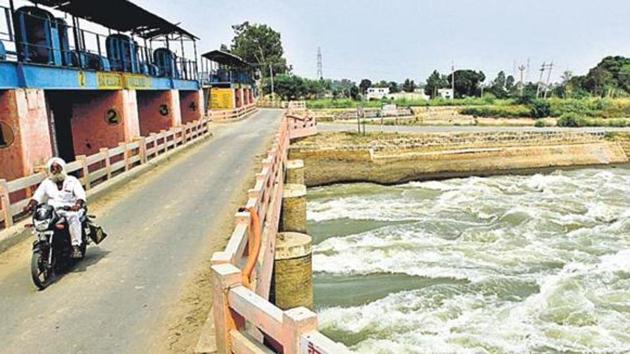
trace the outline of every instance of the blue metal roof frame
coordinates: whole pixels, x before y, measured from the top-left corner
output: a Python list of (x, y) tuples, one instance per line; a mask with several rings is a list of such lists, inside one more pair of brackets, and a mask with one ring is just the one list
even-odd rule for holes
[(50, 7), (104, 26), (111, 29), (123, 32), (130, 32), (143, 38), (150, 39), (161, 36), (166, 36), (174, 34), (179, 34), (182, 38), (186, 38), (194, 41), (199, 38), (179, 26), (168, 21), (138, 6), (127, 0), (109, 0), (105, 1), (85, 0), (28, 0), (34, 3)]

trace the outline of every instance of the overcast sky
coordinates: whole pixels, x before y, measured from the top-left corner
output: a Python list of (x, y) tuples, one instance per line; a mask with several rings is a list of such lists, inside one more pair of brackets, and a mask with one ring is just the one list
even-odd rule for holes
[(534, 80), (543, 61), (554, 61), (555, 79), (565, 70), (571, 70), (578, 74), (583, 74), (603, 57), (609, 55), (630, 55), (630, 0), (467, 0), (436, 1), (391, 0), (387, 1), (355, 0), (131, 0), (136, 3), (174, 22), (182, 22), (182, 26), (201, 37), (200, 51), (217, 49), (221, 43), (229, 44), (233, 34), (230, 26), (245, 21), (267, 24), (281, 33), (286, 55), (296, 74), (314, 78), (316, 74), (316, 56), (318, 46), (322, 49), (324, 77), (332, 78), (403, 80), (407, 77), (423, 81), (434, 69), (449, 72), (452, 60), (457, 67), (481, 70), (493, 78), (500, 69), (512, 74), (515, 64), (526, 64), (528, 57), (531, 62), (530, 79)]

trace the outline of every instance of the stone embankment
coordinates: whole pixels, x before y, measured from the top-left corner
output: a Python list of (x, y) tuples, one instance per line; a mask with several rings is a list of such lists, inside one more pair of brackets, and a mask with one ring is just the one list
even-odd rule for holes
[(403, 183), (407, 181), (473, 176), (483, 176), (514, 173), (526, 173), (552, 168), (564, 168), (627, 163), (630, 150), (630, 135), (619, 133), (614, 134), (569, 132), (503, 132), (499, 133), (419, 134), (373, 134), (361, 135), (346, 133), (320, 134), (293, 144), (290, 150), (290, 159), (303, 159), (305, 166), (305, 183), (309, 186), (351, 182), (370, 182), (384, 184)]

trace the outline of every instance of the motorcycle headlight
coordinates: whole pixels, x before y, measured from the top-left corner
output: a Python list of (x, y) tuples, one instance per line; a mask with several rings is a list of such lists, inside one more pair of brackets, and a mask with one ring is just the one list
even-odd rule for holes
[(34, 226), (37, 231), (44, 231), (48, 230), (50, 225), (50, 221), (48, 220), (44, 220), (40, 221), (36, 221), (34, 222)]

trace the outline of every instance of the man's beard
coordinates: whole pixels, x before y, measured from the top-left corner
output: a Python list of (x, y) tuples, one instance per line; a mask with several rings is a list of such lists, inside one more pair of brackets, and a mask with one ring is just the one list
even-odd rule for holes
[(60, 183), (64, 181), (66, 176), (65, 173), (61, 172), (56, 174), (51, 174), (49, 178), (50, 178), (50, 180), (56, 183)]

